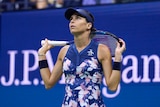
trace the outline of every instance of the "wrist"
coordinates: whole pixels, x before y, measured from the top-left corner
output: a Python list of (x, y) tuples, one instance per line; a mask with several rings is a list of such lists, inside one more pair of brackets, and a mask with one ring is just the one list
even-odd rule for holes
[(41, 60), (46, 60), (46, 54), (44, 53), (38, 53), (39, 62)]
[(48, 68), (48, 64), (47, 60), (40, 60), (39, 63), (39, 67), (40, 69), (47, 68)]
[(38, 56), (45, 56), (46, 54), (46, 52), (41, 50), (42, 51), (38, 51)]
[(120, 71), (121, 69), (121, 62), (114, 62), (113, 66), (113, 70), (117, 70)]
[(115, 58), (114, 62), (121, 62), (121, 58), (117, 59), (119, 58)]
[(38, 56), (46, 56), (46, 54), (42, 53), (38, 53)]
[(120, 54), (116, 54), (114, 60), (116, 62), (121, 62), (122, 58), (122, 55)]
[(47, 51), (40, 49), (38, 51), (38, 56), (45, 56)]

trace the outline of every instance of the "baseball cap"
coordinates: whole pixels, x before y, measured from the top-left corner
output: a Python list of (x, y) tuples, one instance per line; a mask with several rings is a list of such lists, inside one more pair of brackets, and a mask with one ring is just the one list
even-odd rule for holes
[(65, 17), (68, 21), (72, 15), (76, 13), (79, 13), (77, 14), (83, 17), (86, 18), (87, 22), (91, 22), (93, 25), (94, 21), (94, 18), (92, 14), (88, 11), (84, 9), (80, 9), (68, 8), (65, 12)]

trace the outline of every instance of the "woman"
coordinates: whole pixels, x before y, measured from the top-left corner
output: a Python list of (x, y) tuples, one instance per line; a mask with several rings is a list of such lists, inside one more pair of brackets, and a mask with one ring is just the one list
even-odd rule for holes
[(123, 52), (125, 49), (125, 43), (121, 38), (120, 41), (122, 43), (122, 47), (118, 42), (115, 52), (115, 58), (113, 68), (112, 70), (112, 58), (108, 47), (102, 44), (99, 44), (91, 39), (90, 34), (94, 29), (94, 19), (92, 14), (87, 11), (83, 9), (76, 9), (70, 8), (66, 10), (65, 15), (66, 19), (70, 21), (69, 24), (69, 28), (71, 33), (74, 37), (74, 44), (65, 46), (60, 50), (56, 63), (51, 73), (50, 70), (49, 70), (45, 54), (49, 50), (54, 47), (50, 45), (49, 46), (47, 38), (45, 41), (45, 44), (38, 50), (39, 58), (39, 62), (40, 72), (45, 85), (46, 89), (48, 89), (55, 85), (55, 83), (59, 80), (63, 73), (65, 74), (65, 80), (66, 84), (65, 91), (66, 89), (64, 100), (62, 106), (63, 107), (93, 107), (91, 106), (98, 107), (105, 107), (105, 105), (102, 99), (100, 91), (100, 86), (102, 79), (103, 75), (104, 75), (106, 82), (107, 85), (110, 90), (115, 91), (117, 88), (120, 81), (120, 68), (121, 56)]

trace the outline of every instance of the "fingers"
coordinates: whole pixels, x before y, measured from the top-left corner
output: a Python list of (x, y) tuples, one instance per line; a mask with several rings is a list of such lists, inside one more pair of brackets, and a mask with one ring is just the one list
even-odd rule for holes
[(124, 40), (120, 38), (119, 37), (119, 41), (117, 45), (122, 52), (126, 50), (126, 44)]
[(45, 39), (45, 43), (44, 44), (47, 49), (48, 47), (48, 50), (54, 47), (53, 45), (49, 44), (50, 39), (49, 41), (46, 37)]
[(44, 45), (48, 45), (48, 39), (46, 37), (45, 40)]

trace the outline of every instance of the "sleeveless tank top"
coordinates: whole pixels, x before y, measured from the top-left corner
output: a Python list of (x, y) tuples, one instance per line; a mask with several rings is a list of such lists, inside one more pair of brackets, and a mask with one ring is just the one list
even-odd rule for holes
[(89, 45), (86, 47), (80, 52), (77, 51), (75, 44), (70, 45), (63, 62), (63, 71), (65, 75), (65, 81), (66, 85), (65, 90), (65, 95), (62, 107), (105, 107), (105, 105), (103, 101), (101, 96), (100, 85), (102, 81), (103, 74), (102, 70), (102, 66), (97, 57), (98, 43), (94, 41), (91, 41)]

